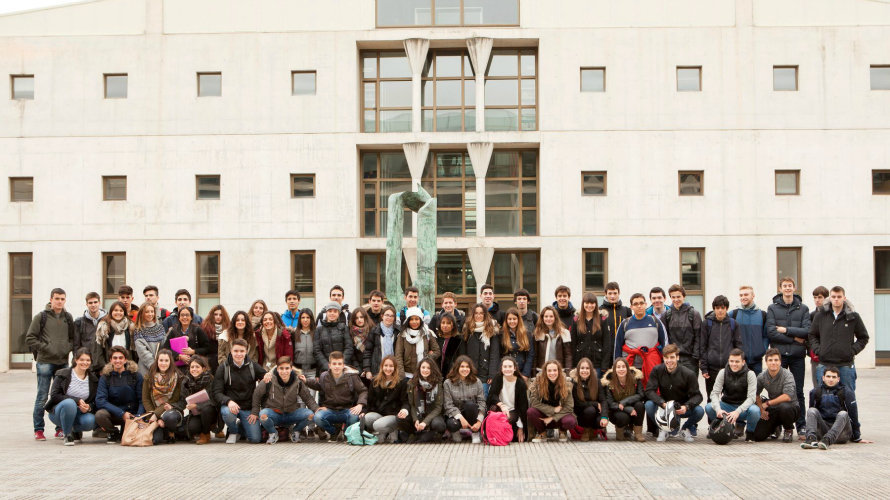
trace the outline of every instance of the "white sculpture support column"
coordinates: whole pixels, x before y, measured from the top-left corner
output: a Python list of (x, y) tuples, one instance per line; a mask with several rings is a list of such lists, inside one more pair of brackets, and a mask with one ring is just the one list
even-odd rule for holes
[(487, 279), (493, 259), (494, 247), (485, 246), (479, 247), (468, 248), (467, 252), (471, 267), (477, 283), (477, 300), (481, 293), (480, 287), (487, 282)]
[(493, 38), (475, 37), (467, 39), (468, 52), (475, 72), (476, 94), (476, 132), (484, 131), (484, 78), (490, 56), (493, 43)]
[(486, 234), (485, 211), (486, 206), (485, 199), (486, 188), (485, 179), (493, 150), (493, 144), (489, 142), (476, 142), (467, 144), (467, 148), (473, 168), (476, 179), (476, 233), (478, 237), (484, 237)]
[[(408, 164), (412, 179), (412, 190), (416, 190), (420, 185), (422, 175), (429, 151), (429, 143), (421, 142), (416, 142), (412, 143), (403, 143), (403, 150)], [(417, 234), (417, 219), (412, 212), (412, 234), (415, 238)], [(415, 263), (416, 261), (416, 248), (415, 250)]]
[(420, 38), (405, 39), (403, 43), (405, 50), (412, 72), (412, 132), (417, 133), (422, 130), (421, 123), (421, 108), (422, 104), (421, 97), (422, 73), (429, 47), (429, 40)]

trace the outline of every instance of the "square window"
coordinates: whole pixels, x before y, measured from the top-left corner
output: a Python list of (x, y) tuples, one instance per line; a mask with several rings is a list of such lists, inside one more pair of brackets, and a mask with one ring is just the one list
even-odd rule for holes
[(591, 68), (581, 68), (581, 92), (605, 92), (605, 67), (595, 67)]
[(216, 200), (220, 199), (220, 187), (221, 179), (219, 175), (198, 175), (196, 178), (196, 199), (201, 200)]
[(103, 199), (106, 201), (115, 201), (126, 200), (127, 196), (127, 178), (124, 176), (102, 176), (103, 186)]
[(871, 90), (890, 90), (890, 65), (872, 65), (870, 68), (870, 86)]
[(677, 66), (677, 91), (701, 91), (701, 66), (693, 67), (685, 67)]
[(890, 194), (890, 170), (873, 170), (872, 172), (873, 194), (878, 194), (885, 195)]
[(777, 170), (775, 173), (775, 195), (799, 195), (799, 182), (800, 170)]
[(703, 171), (679, 171), (679, 196), (703, 196)]
[(105, 98), (108, 99), (119, 98), (124, 99), (128, 97), (128, 74), (104, 74), (104, 80)]
[(33, 202), (33, 177), (10, 177), (10, 202)]
[(11, 98), (17, 100), (34, 100), (34, 75), (11, 75), (11, 82), (12, 94)]
[(292, 71), (292, 95), (316, 95), (316, 71)]
[(215, 73), (197, 73), (198, 93), (198, 97), (221, 96), (221, 73), (217, 72)]
[(774, 91), (798, 91), (798, 66), (773, 66), (773, 87)]
[(582, 172), (582, 194), (586, 196), (602, 196), (606, 195), (606, 183), (607, 173), (604, 171), (599, 171), (597, 172)]
[(314, 189), (315, 185), (315, 174), (291, 174), (291, 198), (315, 197)]

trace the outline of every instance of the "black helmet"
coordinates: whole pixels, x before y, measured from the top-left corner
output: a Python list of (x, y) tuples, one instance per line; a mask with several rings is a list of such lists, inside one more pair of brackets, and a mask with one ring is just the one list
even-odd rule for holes
[(725, 419), (715, 419), (710, 425), (708, 437), (717, 444), (724, 445), (732, 441), (734, 434), (734, 426)]

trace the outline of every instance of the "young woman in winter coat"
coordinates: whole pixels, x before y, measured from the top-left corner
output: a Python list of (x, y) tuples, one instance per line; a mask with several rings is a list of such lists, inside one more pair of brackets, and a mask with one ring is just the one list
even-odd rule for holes
[(444, 394), (443, 396), (447, 430), (449, 431), (454, 442), (461, 442), (462, 438), (461, 430), (469, 430), (472, 434), (472, 443), (477, 444), (482, 442), (479, 432), (485, 413), (486, 404), (481, 381), (477, 377), (472, 361), (468, 356), (462, 355), (456, 359), (443, 385)]
[(406, 321), (396, 341), (395, 354), (399, 368), (407, 378), (413, 377), (417, 364), (426, 357), (436, 361), (440, 354), (440, 349), (433, 334), (423, 322), (423, 311), (418, 307), (407, 308), (406, 315)]
[[(364, 308), (359, 307), (349, 315), (348, 323), (350, 335), (353, 342), (353, 360), (346, 360), (346, 364), (359, 369), (362, 367), (365, 344), (370, 332), (376, 326)], [(368, 385), (369, 380), (363, 377), (362, 381)]]
[(573, 352), (573, 360), (579, 360), (583, 358), (589, 358), (596, 370), (596, 376), (600, 377), (611, 365), (611, 354), (613, 350), (609, 336), (602, 327), (600, 311), (597, 304), (597, 297), (591, 292), (586, 292), (583, 296), (581, 310), (577, 318), (571, 326), (570, 330)]
[(206, 358), (196, 355), (191, 358), (188, 371), (183, 378), (180, 393), (183, 403), (189, 397), (202, 391), (208, 394), (209, 400), (199, 404), (185, 403), (185, 407), (189, 412), (186, 425), (188, 435), (192, 437), (197, 445), (208, 444), (211, 439), (211, 430), (217, 421), (218, 409), (212, 396), (213, 373)]
[(604, 391), (600, 385), (593, 363), (587, 358), (581, 358), (578, 362), (575, 369), (571, 371), (570, 376), (573, 381), (573, 394), (574, 404), (573, 411), (579, 424), (584, 430), (581, 436), (581, 441), (588, 441), (594, 439), (597, 433), (605, 430), (608, 424), (608, 412)]
[(514, 358), (520, 367), (519, 370), (524, 377), (528, 377), (532, 375), (535, 353), (534, 348), (535, 344), (532, 332), (527, 331), (525, 324), (518, 309), (516, 308), (510, 308), (506, 313), (500, 334), (501, 340), (501, 356), (510, 356)]
[(134, 328), (134, 346), (138, 360), (139, 373), (145, 376), (154, 362), (156, 353), (160, 348), (165, 338), (166, 333), (161, 322), (157, 316), (157, 306), (146, 301), (138, 310)]
[(555, 360), (568, 370), (572, 367), (572, 346), (570, 333), (562, 323), (555, 308), (551, 306), (546, 306), (542, 310), (535, 328), (534, 336), (535, 342), (535, 366), (536, 370), (542, 370), (546, 361)]
[[(271, 377), (258, 383), (253, 393), (251, 417), (259, 419), (261, 425), (268, 433), (267, 444), (275, 444), (279, 439), (278, 427), (285, 427), (289, 429), (290, 442), (300, 442), (300, 432), (314, 419), (314, 412), (318, 409), (318, 405), (312, 397), (306, 384), (294, 373), (291, 358), (286, 355), (278, 358), (276, 367)], [(301, 401), (308, 407), (301, 407)], [(263, 322), (267, 321), (264, 315)]]
[(528, 396), (528, 388), (525, 378), (520, 374), (516, 360), (508, 355), (501, 359), (501, 368), (499, 373), (493, 377), (486, 403), (489, 411), (496, 411), (505, 413), (513, 428), (514, 442), (525, 442), (528, 427), (527, 412), (529, 407)]
[(256, 336), (258, 351), (258, 362), (268, 372), (272, 372), (276, 369), (279, 358), (284, 357), (292, 358), (293, 354), (293, 347), (290, 334), (284, 326), (280, 316), (277, 312), (268, 311), (261, 317), (261, 326), (256, 332)]
[(92, 431), (95, 427), (94, 405), (98, 383), (98, 378), (90, 369), (92, 362), (92, 355), (88, 349), (81, 347), (74, 354), (74, 367), (58, 369), (54, 376), (48, 402), (44, 405), (51, 421), (62, 429), (65, 446), (73, 446), (76, 441), (80, 441), (83, 432)]
[(224, 306), (220, 305), (215, 305), (210, 309), (201, 326), (207, 337), (209, 342), (209, 350), (207, 357), (211, 365), (211, 369), (215, 370), (218, 365), (217, 361), (218, 357), (220, 339), (230, 327), (231, 323), (229, 316)]
[(434, 360), (426, 358), (418, 364), (417, 375), (409, 381), (405, 401), (403, 407), (407, 412), (407, 416), (398, 418), (399, 430), (409, 434), (409, 443), (417, 441), (424, 442), (429, 442), (441, 437), (446, 429), (445, 421), (442, 416), (443, 406), (443, 398), (442, 377)]
[(310, 309), (306, 308), (299, 312), (297, 327), (292, 330), (291, 335), (293, 342), (293, 356), (294, 368), (301, 374), (311, 377), (317, 377), (319, 373), (317, 371), (315, 362), (313, 341), (315, 333), (315, 318), (313, 313)]
[(96, 342), (93, 354), (93, 369), (100, 369), (110, 361), (109, 354), (111, 347), (118, 346), (125, 348), (129, 353), (130, 359), (134, 359), (134, 346), (131, 335), (133, 324), (126, 313), (125, 305), (117, 300), (109, 309), (108, 314), (99, 321), (96, 331)]
[[(187, 370), (187, 366), (191, 356), (196, 354), (206, 356), (210, 350), (209, 341), (203, 330), (199, 326), (193, 322), (193, 316), (190, 308), (181, 308), (178, 312), (179, 323), (174, 321), (173, 324), (167, 332), (165, 339), (162, 345), (163, 349), (168, 349), (174, 352), (176, 365), (182, 368), (183, 375)], [(171, 348), (171, 340), (179, 337), (187, 337), (187, 347), (183, 348), (181, 352), (177, 353)]]
[(473, 308), (472, 313), (465, 323), (463, 335), (464, 339), (464, 354), (469, 356), (478, 370), (478, 376), (482, 381), (485, 395), (487, 395), (492, 377), (498, 372), (501, 345), (498, 336), (498, 327), (496, 321), (492, 319), (486, 306), (478, 302)]
[(436, 339), (441, 351), (439, 362), (441, 373), (449, 373), (452, 367), (454, 360), (465, 350), (464, 343), (464, 339), (457, 326), (458, 322), (456, 318), (449, 313), (445, 312), (438, 316), (436, 335)]
[[(175, 366), (174, 361), (174, 353), (167, 349), (161, 349), (157, 355), (155, 361), (144, 379), (142, 390), (142, 400), (145, 411), (153, 413), (150, 421), (158, 421), (158, 427), (155, 431), (153, 439), (154, 444), (160, 444), (165, 438), (167, 443), (173, 443), (176, 439), (175, 434), (183, 418), (184, 401), (181, 396), (181, 384), (182, 376)], [(185, 307), (182, 311), (188, 311)]]
[(371, 329), (366, 340), (362, 358), (362, 377), (366, 380), (372, 380), (378, 375), (381, 368), (382, 359), (388, 355), (392, 355), (395, 361), (396, 344), (399, 333), (395, 323), (397, 314), (393, 306), (382, 306), (379, 314), (380, 322)]
[(246, 341), (248, 346), (246, 359), (257, 362), (258, 358), (257, 340), (253, 330), (250, 326), (250, 320), (247, 313), (243, 311), (237, 311), (232, 317), (230, 327), (219, 340), (217, 360), (218, 365), (223, 363), (227, 358), (230, 353), (235, 340), (242, 339)]
[(398, 419), (408, 417), (408, 410), (404, 408), (408, 381), (402, 374), (393, 355), (385, 355), (380, 364), (380, 370), (371, 382), (368, 394), (368, 407), (365, 416), (366, 427), (372, 432), (380, 437), (382, 443), (389, 435), (389, 442), (397, 442)]
[(554, 360), (549, 360), (544, 363), (541, 371), (530, 385), (529, 392), (529, 408), (527, 412), (529, 425), (533, 428), (532, 442), (541, 442), (546, 441), (546, 429), (559, 429), (559, 442), (566, 442), (568, 438), (567, 432), (576, 426), (576, 420), (573, 414), (573, 407), (574, 403), (571, 380), (567, 379), (560, 361)]
[(605, 373), (600, 380), (605, 394), (609, 420), (616, 426), (616, 440), (621, 441), (626, 439), (625, 430), (628, 426), (633, 425), (634, 439), (639, 442), (644, 442), (645, 438), (643, 434), (642, 427), (645, 416), (645, 400), (642, 371), (630, 366), (625, 358), (618, 358), (613, 363), (612, 368)]

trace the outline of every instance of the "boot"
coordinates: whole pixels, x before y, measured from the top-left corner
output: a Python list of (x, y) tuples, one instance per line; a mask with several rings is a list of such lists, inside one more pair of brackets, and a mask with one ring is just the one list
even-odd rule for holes
[(625, 428), (623, 427), (616, 427), (616, 441), (625, 441), (625, 436), (624, 432)]
[(197, 440), (196, 439), (196, 444), (200, 445), (207, 444), (211, 442), (211, 435), (208, 433), (201, 433), (203, 434), (199, 434), (199, 436)]
[(583, 428), (583, 430), (581, 433), (580, 437), (580, 441), (585, 442), (587, 442), (591, 440), (591, 430), (593, 429)]
[(638, 442), (645, 442), (646, 440), (643, 434), (642, 426), (634, 426), (633, 429), (634, 435), (634, 439)]

